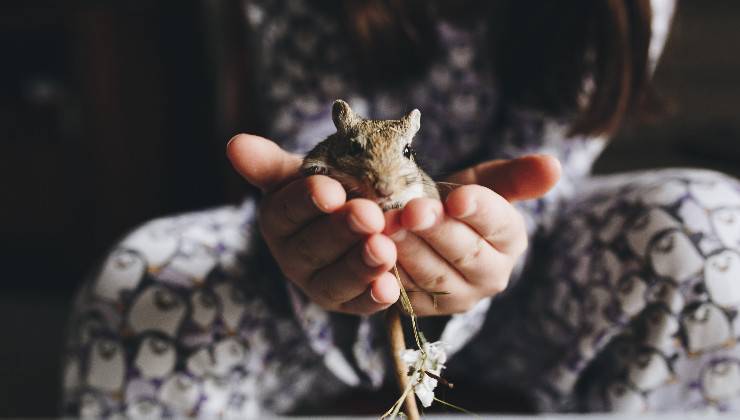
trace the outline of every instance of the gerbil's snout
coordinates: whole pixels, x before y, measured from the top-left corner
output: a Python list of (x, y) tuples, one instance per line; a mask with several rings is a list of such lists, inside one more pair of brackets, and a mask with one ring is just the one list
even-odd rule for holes
[(369, 175), (364, 178), (364, 192), (363, 196), (374, 201), (385, 211), (394, 208), (402, 207), (402, 203), (399, 201), (399, 197), (402, 193), (403, 189), (399, 184), (397, 178), (373, 175)]
[(379, 198), (385, 198), (389, 197), (394, 193), (393, 188), (390, 182), (384, 180), (380, 180), (375, 182), (373, 186), (375, 194)]

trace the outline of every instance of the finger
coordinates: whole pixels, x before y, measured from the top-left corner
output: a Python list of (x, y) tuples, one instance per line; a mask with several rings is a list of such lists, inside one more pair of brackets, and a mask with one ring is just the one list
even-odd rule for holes
[[(455, 305), (466, 300), (474, 291), (472, 286), (465, 281), (461, 274), (457, 271), (433, 249), (421, 239), (411, 232), (402, 230), (400, 235), (394, 235), (394, 242), (396, 242), (398, 263), (408, 276), (403, 279), (415, 306), (424, 315), (450, 313), (462, 309)], [(451, 293), (456, 299), (448, 299), (445, 306), (434, 308), (428, 294), (424, 292), (434, 292)]]
[(401, 225), (401, 219), (402, 209), (392, 209), (384, 212), (385, 219), (385, 223), (384, 234), (391, 236), (397, 233), (398, 231), (404, 229)]
[(385, 272), (380, 275), (367, 289), (366, 291), (356, 298), (340, 305), (339, 311), (359, 315), (369, 315), (389, 307), (398, 300), (400, 291), (396, 278), (390, 272)]
[(286, 152), (275, 143), (260, 136), (245, 134), (239, 134), (231, 139), (227, 145), (227, 155), (233, 166), (249, 183), (259, 188), (264, 192), (271, 191), (300, 176), (299, 168), (303, 160), (300, 156)]
[(286, 269), (288, 277), (298, 281), (305, 281), (315, 271), (322, 268), (335, 261), (348, 251), (350, 247), (366, 236), (381, 232), (384, 226), (384, 218), (381, 210), (374, 202), (364, 199), (355, 199), (348, 202), (339, 210), (329, 215), (321, 217), (310, 223), (291, 236), (285, 239), (285, 246), (287, 250), (282, 256), (284, 261), (293, 261)]
[(317, 175), (296, 180), (271, 194), (266, 195), (262, 202), (260, 215), (262, 231), (280, 237), (290, 236), (310, 221), (323, 214), (334, 212), (344, 204), (346, 199), (346, 193), (339, 182), (326, 176)]
[(455, 190), (448, 195), (445, 204), (448, 215), (466, 223), (476, 232), (495, 248), (502, 253), (512, 256), (517, 257), (523, 253), (527, 246), (527, 237), (525, 224), (521, 215), (506, 199), (492, 191), (479, 185), (466, 185)]
[(333, 307), (351, 300), (365, 292), (371, 282), (380, 275), (386, 272), (395, 264), (396, 252), (394, 243), (387, 236), (376, 234), (369, 237), (366, 241), (358, 243), (346, 254), (333, 263), (313, 273), (306, 283), (306, 291), (320, 304), (327, 307)]
[(458, 287), (442, 290), (435, 290), (433, 291), (425, 290), (416, 284), (413, 278), (399, 262), (399, 275), (409, 297), (415, 315), (422, 317), (425, 316), (438, 316), (464, 312), (470, 309), (480, 298), (473, 288), (462, 288)]
[(472, 228), (467, 224), (456, 219), (445, 215), (441, 204), (436, 200), (419, 199), (410, 201), (402, 212), (402, 222), (403, 226), (420, 238), (456, 270), (460, 273), (466, 282), (478, 288), (481, 293), (488, 296), (496, 294), (503, 290), (506, 286), (513, 263), (512, 257), (497, 250)]
[(466, 169), (451, 176), (447, 181), (462, 184), (477, 184), (485, 186), (495, 191), (509, 201), (518, 201), (537, 198), (549, 191), (559, 180), (561, 173), (561, 166), (557, 159), (548, 155), (531, 155), (511, 160), (494, 160), (485, 162)]

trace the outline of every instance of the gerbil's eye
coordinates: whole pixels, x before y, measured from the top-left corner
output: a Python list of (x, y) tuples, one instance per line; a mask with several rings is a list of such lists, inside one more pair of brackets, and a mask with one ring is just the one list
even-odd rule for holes
[(351, 156), (358, 156), (363, 153), (363, 148), (359, 142), (355, 141), (350, 141), (349, 144), (349, 149), (348, 151)]
[(408, 159), (412, 159), (413, 155), (414, 157), (414, 152), (410, 145), (407, 144), (404, 149), (403, 152), (404, 157)]

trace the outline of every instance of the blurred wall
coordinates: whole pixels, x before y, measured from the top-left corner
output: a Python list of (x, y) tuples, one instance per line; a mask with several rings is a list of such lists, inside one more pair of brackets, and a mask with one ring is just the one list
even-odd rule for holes
[(223, 85), (214, 54), (216, 6), (227, 1), (165, 0), (7, 0), (0, 3), (0, 157), (0, 321), (4, 325), (0, 359), (0, 417), (54, 415), (57, 411), (57, 392), (63, 333), (72, 294), (96, 260), (102, 257), (115, 239), (137, 224), (157, 216), (222, 204), (241, 193), (227, 194), (227, 186), (235, 182), (223, 153), (226, 138), (217, 116), (219, 94), (216, 88)]
[(224, 136), (215, 130), (214, 65), (210, 62), (205, 1), (54, 1), (20, 0), (2, 3), (0, 15), (0, 49), (4, 61), (0, 69), (0, 197), (0, 265), (13, 281), (5, 281), (1, 287), (67, 294), (76, 286), (93, 260), (102, 255), (113, 240), (138, 223), (159, 215), (219, 204), (226, 201), (224, 175), (229, 167), (223, 155)]
[(712, 168), (740, 177), (740, 24), (740, 2), (733, 0), (717, 0), (710, 2), (684, 0), (679, 2), (678, 12), (674, 20), (673, 31), (655, 75), (656, 86), (664, 101), (666, 116), (652, 123), (628, 126), (614, 139), (596, 166), (596, 171), (601, 173), (669, 166), (686, 166)]

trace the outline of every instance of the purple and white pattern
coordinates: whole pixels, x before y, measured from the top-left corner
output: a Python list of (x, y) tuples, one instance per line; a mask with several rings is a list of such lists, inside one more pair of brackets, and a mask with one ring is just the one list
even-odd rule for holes
[(106, 417), (121, 413), (134, 417), (154, 417), (191, 415), (208, 416), (219, 415), (253, 419), (265, 411), (281, 412), (292, 408), (309, 387), (319, 395), (339, 386), (339, 382), (323, 367), (321, 358), (309, 350), (307, 341), (295, 319), (287, 312), (273, 309), (257, 292), (259, 285), (245, 281), (253, 276), (249, 264), (254, 226), (255, 205), (251, 199), (238, 207), (227, 207), (152, 221), (136, 229), (116, 245), (95, 276), (80, 292), (67, 345), (68, 354), (64, 378), (66, 412), (86, 417)]
[[(421, 80), (393, 90), (365, 92), (353, 72), (347, 45), (336, 22), (311, 8), (308, 0), (246, 1), (246, 18), (258, 43), (255, 55), (271, 120), (270, 135), (288, 149), (303, 153), (334, 130), (328, 110), (334, 98), (345, 98), (359, 114), (372, 118), (395, 118), (415, 106), (423, 111), (422, 128), (416, 140), (432, 175), (439, 176), (476, 161), (548, 152), (562, 160), (563, 180), (543, 198), (518, 204), (527, 222), (531, 246), (504, 293), (450, 318), (441, 334), (451, 355), (446, 375), (460, 381), (474, 373), (477, 383), (515, 387), (532, 398), (543, 411), (599, 411), (740, 410), (740, 346), (736, 345), (740, 324), (740, 184), (727, 176), (703, 170), (665, 170), (600, 177), (590, 176), (591, 165), (606, 144), (605, 138), (567, 138), (566, 124), (529, 110), (507, 109), (505, 122), (495, 117), (504, 109), (491, 74), (484, 27), (464, 28), (443, 21), (437, 26), (444, 51)], [(247, 418), (288, 411), (308, 399), (317, 402), (356, 386), (379, 386), (387, 376), (384, 333), (378, 316), (362, 318), (325, 312), (284, 281), (256, 234), (256, 200), (248, 199), (241, 205), (155, 220), (136, 229), (116, 244), (78, 295), (68, 338), (63, 386), (65, 414), (87, 417), (237, 416)], [(654, 0), (656, 34), (650, 50), (654, 64), (664, 41), (673, 7), (672, 0)]]

